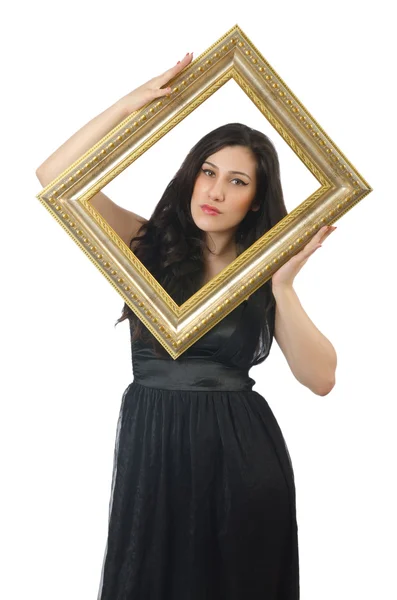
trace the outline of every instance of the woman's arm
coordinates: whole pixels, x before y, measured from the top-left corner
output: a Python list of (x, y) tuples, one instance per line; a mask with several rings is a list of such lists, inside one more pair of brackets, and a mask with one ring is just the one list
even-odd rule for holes
[[(193, 55), (186, 54), (186, 56), (174, 66), (159, 76), (155, 77), (126, 95), (94, 118), (77, 131), (47, 158), (36, 170), (36, 175), (43, 187), (45, 187), (73, 163), (134, 111), (138, 110), (154, 99), (163, 96), (170, 92), (172, 88), (163, 88), (169, 81), (190, 64)], [(136, 235), (145, 219), (131, 210), (126, 209), (113, 202), (107, 195), (100, 191), (90, 199), (91, 205), (98, 211), (125, 243), (129, 246), (131, 238)]]
[(192, 56), (187, 54), (184, 59), (162, 74), (150, 80), (123, 97), (114, 104), (95, 117), (75, 133), (44, 161), (36, 170), (37, 176), (45, 174), (45, 180), (51, 181), (93, 146), (129, 115), (138, 110), (154, 99), (166, 95), (170, 89), (161, 87), (178, 74), (191, 62)]
[(273, 287), (273, 293), (276, 300), (275, 331), (275, 337), (294, 375), (298, 381), (307, 387), (314, 393), (321, 396), (327, 395), (335, 385), (335, 374), (337, 363), (337, 356), (334, 348), (330, 341), (320, 332), (305, 312), (293, 287), (288, 285), (282, 285)]

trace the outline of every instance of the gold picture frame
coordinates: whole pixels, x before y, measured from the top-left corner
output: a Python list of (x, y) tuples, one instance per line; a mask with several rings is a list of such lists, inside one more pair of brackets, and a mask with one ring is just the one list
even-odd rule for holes
[[(189, 65), (170, 82), (171, 93), (148, 104), (128, 117), (47, 186), (36, 196), (96, 266), (172, 357), (176, 359), (272, 276), (277, 269), (304, 246), (323, 225), (334, 223), (372, 190), (366, 182), (314, 119), (240, 28), (236, 25)], [(235, 81), (316, 178), (320, 187), (182, 305), (178, 306), (174, 301), (97, 211), (89, 204), (91, 198), (226, 83), (231, 79)]]

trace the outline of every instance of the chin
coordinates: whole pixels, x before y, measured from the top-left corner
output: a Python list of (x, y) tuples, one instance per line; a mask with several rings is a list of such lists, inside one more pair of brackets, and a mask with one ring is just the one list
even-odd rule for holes
[(203, 218), (203, 215), (199, 214), (197, 217), (192, 211), (192, 218), (195, 224), (200, 230), (205, 231), (209, 231), (211, 226), (209, 222), (208, 224), (208, 219)]
[(197, 228), (204, 232), (208, 232), (209, 233), (214, 231), (215, 230), (206, 224), (202, 224), (195, 219), (193, 219), (195, 224)]

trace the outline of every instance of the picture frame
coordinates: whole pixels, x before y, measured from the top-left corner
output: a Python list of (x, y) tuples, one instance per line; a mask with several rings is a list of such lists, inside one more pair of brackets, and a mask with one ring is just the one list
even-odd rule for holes
[[(237, 24), (167, 84), (173, 89), (167, 96), (154, 100), (125, 119), (41, 191), (36, 197), (62, 226), (172, 357), (176, 359), (271, 277), (277, 269), (305, 246), (321, 227), (334, 223), (373, 190), (306, 109)], [(90, 203), (90, 199), (217, 91), (232, 78), (318, 181), (319, 187), (243, 253), (179, 307), (176, 303)]]

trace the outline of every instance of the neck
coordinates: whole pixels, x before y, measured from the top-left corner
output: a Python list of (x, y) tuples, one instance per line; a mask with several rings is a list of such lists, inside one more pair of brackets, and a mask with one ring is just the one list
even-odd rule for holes
[(236, 245), (234, 232), (231, 236), (230, 232), (224, 233), (215, 233), (207, 233), (206, 240), (207, 247), (204, 251), (204, 258), (208, 261), (222, 259), (229, 259), (233, 260), (237, 257), (236, 250)]

